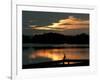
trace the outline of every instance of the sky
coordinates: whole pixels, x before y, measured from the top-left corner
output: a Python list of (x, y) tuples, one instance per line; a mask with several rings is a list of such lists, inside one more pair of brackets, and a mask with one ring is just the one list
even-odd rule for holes
[(45, 12), (29, 11), (22, 11), (22, 26), (23, 34), (26, 35), (31, 35), (42, 34), (50, 32), (56, 33), (60, 33), (66, 35), (75, 35), (83, 33), (89, 34), (89, 14), (75, 13), (68, 13), (62, 12), (64, 13), (58, 12)]

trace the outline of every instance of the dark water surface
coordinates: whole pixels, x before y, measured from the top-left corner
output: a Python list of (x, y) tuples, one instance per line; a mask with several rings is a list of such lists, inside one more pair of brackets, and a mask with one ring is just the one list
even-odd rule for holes
[(22, 61), (24, 65), (31, 64), (39, 63), (44, 62), (53, 61), (62, 60), (64, 56), (65, 53), (65, 58), (68, 59), (89, 59), (89, 48), (85, 46), (87, 45), (72, 45), (74, 46), (70, 45), (63, 45), (63, 48), (62, 46), (61, 48), (62, 45), (61, 44), (59, 48), (59, 45), (58, 48), (56, 44), (55, 46), (53, 45), (55, 47), (50, 47), (42, 46), (44, 47), (40, 46), (40, 47), (35, 45), (35, 47), (31, 45), (27, 45), (29, 46), (25, 46), (23, 49), (22, 57)]

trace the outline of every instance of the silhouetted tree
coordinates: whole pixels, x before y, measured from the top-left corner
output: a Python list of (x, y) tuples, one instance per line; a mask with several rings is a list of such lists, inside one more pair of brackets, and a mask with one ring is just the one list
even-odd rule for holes
[(56, 33), (44, 33), (46, 34), (32, 36), (27, 36), (23, 35), (23, 43), (34, 43), (47, 44), (62, 44), (66, 43), (71, 44), (89, 44), (89, 35), (85, 34), (85, 33), (78, 35), (74, 36), (70, 36)]

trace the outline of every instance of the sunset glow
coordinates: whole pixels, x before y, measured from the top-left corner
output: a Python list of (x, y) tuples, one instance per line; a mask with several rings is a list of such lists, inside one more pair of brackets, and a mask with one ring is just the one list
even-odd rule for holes
[(34, 29), (41, 30), (64, 30), (73, 29), (71, 30), (76, 29), (84, 29), (89, 27), (89, 20), (85, 20), (79, 19), (73, 16), (69, 16), (68, 18), (62, 19), (55, 23), (55, 22), (51, 24), (53, 25), (40, 26), (36, 25), (32, 25), (30, 26), (34, 31)]
[[(53, 61), (56, 61), (56, 60), (62, 60), (64, 56), (64, 53), (66, 55), (66, 59), (83, 59), (89, 56), (84, 54), (85, 52), (82, 51), (81, 49), (46, 49), (46, 50), (38, 50), (33, 52), (33, 53), (28, 57), (32, 59), (36, 59), (37, 57), (46, 57), (46, 58), (49, 58), (52, 59)], [(79, 50), (82, 54), (78, 54), (79, 53)], [(83, 52), (83, 53), (82, 52)], [(82, 55), (83, 54), (83, 55)], [(83, 56), (84, 55), (84, 56)]]
[(90, 44), (89, 46), (90, 40), (90, 17), (91, 17), (89, 13), (84, 13), (70, 12), (64, 11), (66, 12), (59, 12), (39, 11), (31, 11), (23, 10), (22, 13), (22, 69), (45, 68), (54, 67), (52, 68), (59, 67), (66, 67), (85, 66), (89, 66), (90, 64), (90, 58), (89, 60), (90, 52), (89, 53)]

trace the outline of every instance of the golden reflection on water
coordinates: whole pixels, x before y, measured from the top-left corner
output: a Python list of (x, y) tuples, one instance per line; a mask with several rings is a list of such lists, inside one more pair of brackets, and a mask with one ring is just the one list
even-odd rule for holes
[[(88, 49), (86, 48), (81, 48), (83, 49), (79, 48), (62, 48), (58, 49), (56, 48), (54, 49), (42, 49), (31, 52), (33, 53), (28, 57), (31, 59), (36, 59), (38, 57), (42, 57), (52, 59), (54, 61), (58, 60), (62, 60), (64, 56), (65, 53), (65, 59), (88, 59), (89, 57)], [(67, 64), (67, 63), (66, 62), (66, 64)]]

